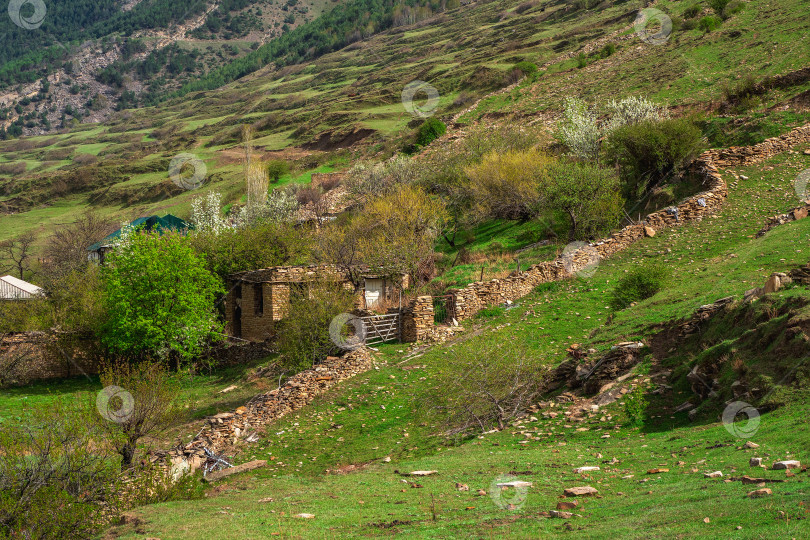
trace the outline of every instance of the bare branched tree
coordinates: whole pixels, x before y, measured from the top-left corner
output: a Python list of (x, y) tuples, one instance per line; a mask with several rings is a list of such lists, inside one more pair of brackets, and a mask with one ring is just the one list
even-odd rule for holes
[(31, 264), (34, 260), (33, 251), (33, 245), (36, 240), (36, 236), (31, 232), (27, 232), (15, 238), (0, 243), (0, 260), (4, 263), (6, 268), (12, 270), (18, 275), (19, 279), (24, 279), (24, 275), (26, 271), (32, 271)]
[(128, 468), (132, 466), (139, 440), (164, 429), (175, 419), (178, 413), (177, 394), (177, 379), (170, 374), (162, 364), (146, 362), (131, 364), (121, 362), (104, 367), (100, 376), (102, 384), (107, 388), (112, 388), (98, 404), (101, 417), (99, 422), (108, 435), (108, 439), (122, 458), (122, 468)]
[(49, 238), (45, 247), (45, 254), (47, 261), (47, 272), (53, 276), (65, 274), (83, 267), (88, 261), (87, 247), (102, 239), (118, 227), (115, 221), (105, 218), (94, 212), (86, 212), (73, 223), (64, 226), (56, 230)]

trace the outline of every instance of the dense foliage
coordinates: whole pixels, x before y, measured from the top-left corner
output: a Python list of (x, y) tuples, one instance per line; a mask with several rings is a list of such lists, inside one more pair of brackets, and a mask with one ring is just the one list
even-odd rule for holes
[(199, 353), (207, 340), (214, 339), (223, 326), (216, 319), (214, 307), (215, 299), (222, 291), (221, 281), (205, 268), (204, 262), (195, 252), (187, 238), (172, 234), (165, 235), (133, 233), (127, 240), (108, 256), (102, 272), (107, 318), (103, 328), (102, 340), (107, 347), (126, 356), (145, 355), (164, 359), (189, 360)]

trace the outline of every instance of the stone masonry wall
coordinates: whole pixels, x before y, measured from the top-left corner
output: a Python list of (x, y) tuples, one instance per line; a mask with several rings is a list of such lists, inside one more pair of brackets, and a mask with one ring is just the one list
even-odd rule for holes
[(153, 458), (162, 462), (167, 457), (174, 466), (185, 462), (195, 471), (205, 462), (204, 447), (217, 454), (234, 453), (241, 442), (258, 431), (267, 424), (305, 406), (317, 396), (344, 380), (368, 370), (373, 366), (374, 360), (367, 349), (362, 348), (351, 352), (342, 358), (330, 357), (323, 363), (295, 375), (285, 382), (280, 388), (255, 396), (247, 404), (229, 412), (220, 413), (207, 419), (206, 423), (192, 441), (187, 444), (178, 446), (166, 452), (154, 454)]
[[(781, 136), (772, 138), (751, 147), (731, 147), (726, 149), (705, 151), (693, 164), (692, 171), (702, 176), (706, 190), (685, 200), (680, 204), (648, 215), (644, 221), (630, 225), (604, 239), (583, 247), (574, 253), (532, 266), (519, 274), (502, 279), (493, 279), (487, 282), (475, 282), (462, 289), (448, 291), (453, 296), (454, 318), (459, 321), (470, 318), (487, 306), (504, 304), (507, 300), (516, 300), (528, 294), (538, 285), (542, 283), (567, 279), (596, 259), (607, 258), (646, 236), (653, 236), (657, 231), (689, 222), (698, 221), (720, 209), (728, 194), (727, 186), (717, 168), (757, 163), (784, 151), (795, 145), (810, 142), (810, 123)], [(403, 311), (403, 328), (415, 330), (403, 332), (403, 341), (417, 341), (428, 334), (426, 327), (433, 324), (433, 312), (432, 297), (419, 297)]]

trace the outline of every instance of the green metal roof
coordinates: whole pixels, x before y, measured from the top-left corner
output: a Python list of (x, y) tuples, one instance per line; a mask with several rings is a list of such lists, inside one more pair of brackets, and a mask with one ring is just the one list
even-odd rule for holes
[[(192, 225), (177, 217), (171, 214), (168, 214), (161, 218), (155, 215), (151, 216), (138, 218), (129, 223), (130, 227), (137, 230), (155, 231), (162, 234), (163, 231), (181, 231), (192, 228)], [(88, 247), (88, 251), (96, 251), (101, 248), (113, 244), (121, 235), (121, 228), (99, 241)]]

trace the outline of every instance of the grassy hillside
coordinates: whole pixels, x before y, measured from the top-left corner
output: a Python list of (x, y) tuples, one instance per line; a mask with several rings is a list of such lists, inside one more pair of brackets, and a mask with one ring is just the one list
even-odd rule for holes
[[(768, 275), (807, 263), (810, 219), (779, 226), (760, 238), (753, 238), (769, 216), (796, 206), (793, 179), (810, 165), (802, 147), (760, 164), (723, 172), (732, 187), (722, 211), (703, 222), (661, 231), (600, 264), (594, 277), (544, 285), (512, 306), (487, 309), (470, 322), (457, 341), (421, 350), (421, 357), (399, 344), (380, 346), (381, 367), (342, 384), (304, 409), (269, 425), (259, 443), (244, 444), (236, 460), (269, 459), (269, 467), (217, 484), (203, 501), (174, 502), (140, 508), (109, 534), (113, 537), (207, 538), (260, 538), (276, 533), (297, 537), (372, 536), (397, 533), (419, 538), (561, 536), (573, 530), (587, 538), (756, 537), (803, 537), (808, 501), (807, 472), (766, 471), (747, 467), (749, 458), (810, 460), (808, 434), (803, 430), (809, 402), (807, 343), (787, 328), (807, 328), (810, 312), (810, 289), (795, 286), (746, 305), (740, 301), (744, 291), (762, 284)], [(498, 347), (520, 348), (554, 367), (567, 357), (566, 349), (575, 343), (601, 351), (626, 340), (642, 340), (649, 345), (626, 385), (640, 387), (650, 403), (642, 425), (632, 427), (621, 400), (573, 422), (562, 415), (562, 407), (545, 407), (502, 432), (468, 438), (446, 438), (435, 418), (419, 408), (441, 377), (460, 369), (455, 359), (497, 354)], [(616, 313), (608, 307), (610, 291), (626, 272), (650, 261), (664, 262), (673, 272), (667, 287), (653, 297)], [(762, 392), (750, 399), (763, 415), (752, 439), (760, 448), (742, 449), (747, 439), (736, 436), (719, 421), (733, 381), (740, 377), (758, 384)], [(720, 395), (701, 402), (695, 420), (673, 410), (694, 395), (685, 376), (693, 366), (710, 362), (719, 364)], [(666, 333), (676, 319), (688, 317), (700, 306), (732, 294), (739, 300), (726, 312), (708, 321), (697, 335), (675, 341)], [(583, 485), (597, 487), (601, 498), (580, 498), (572, 520), (549, 519), (540, 513), (553, 510), (564, 488)], [(494, 479), (511, 474), (534, 484), (514, 509), (505, 508), (508, 492), (492, 500)], [(747, 499), (746, 494), (758, 487), (731, 480), (745, 475), (787, 481), (767, 484), (774, 494), (764, 499)], [(438, 470), (436, 476), (414, 479), (396, 474), (414, 470)], [(598, 465), (602, 470), (585, 475), (571, 472), (574, 467)], [(723, 479), (706, 479), (703, 473), (723, 471)], [(204, 378), (200, 392), (214, 392)], [(469, 485), (470, 491), (458, 491), (456, 483)], [(311, 519), (292, 517), (300, 513), (315, 514)], [(658, 467), (670, 471), (647, 474)], [(186, 437), (197, 431), (189, 425)], [(223, 385), (239, 379), (216, 381)]]

